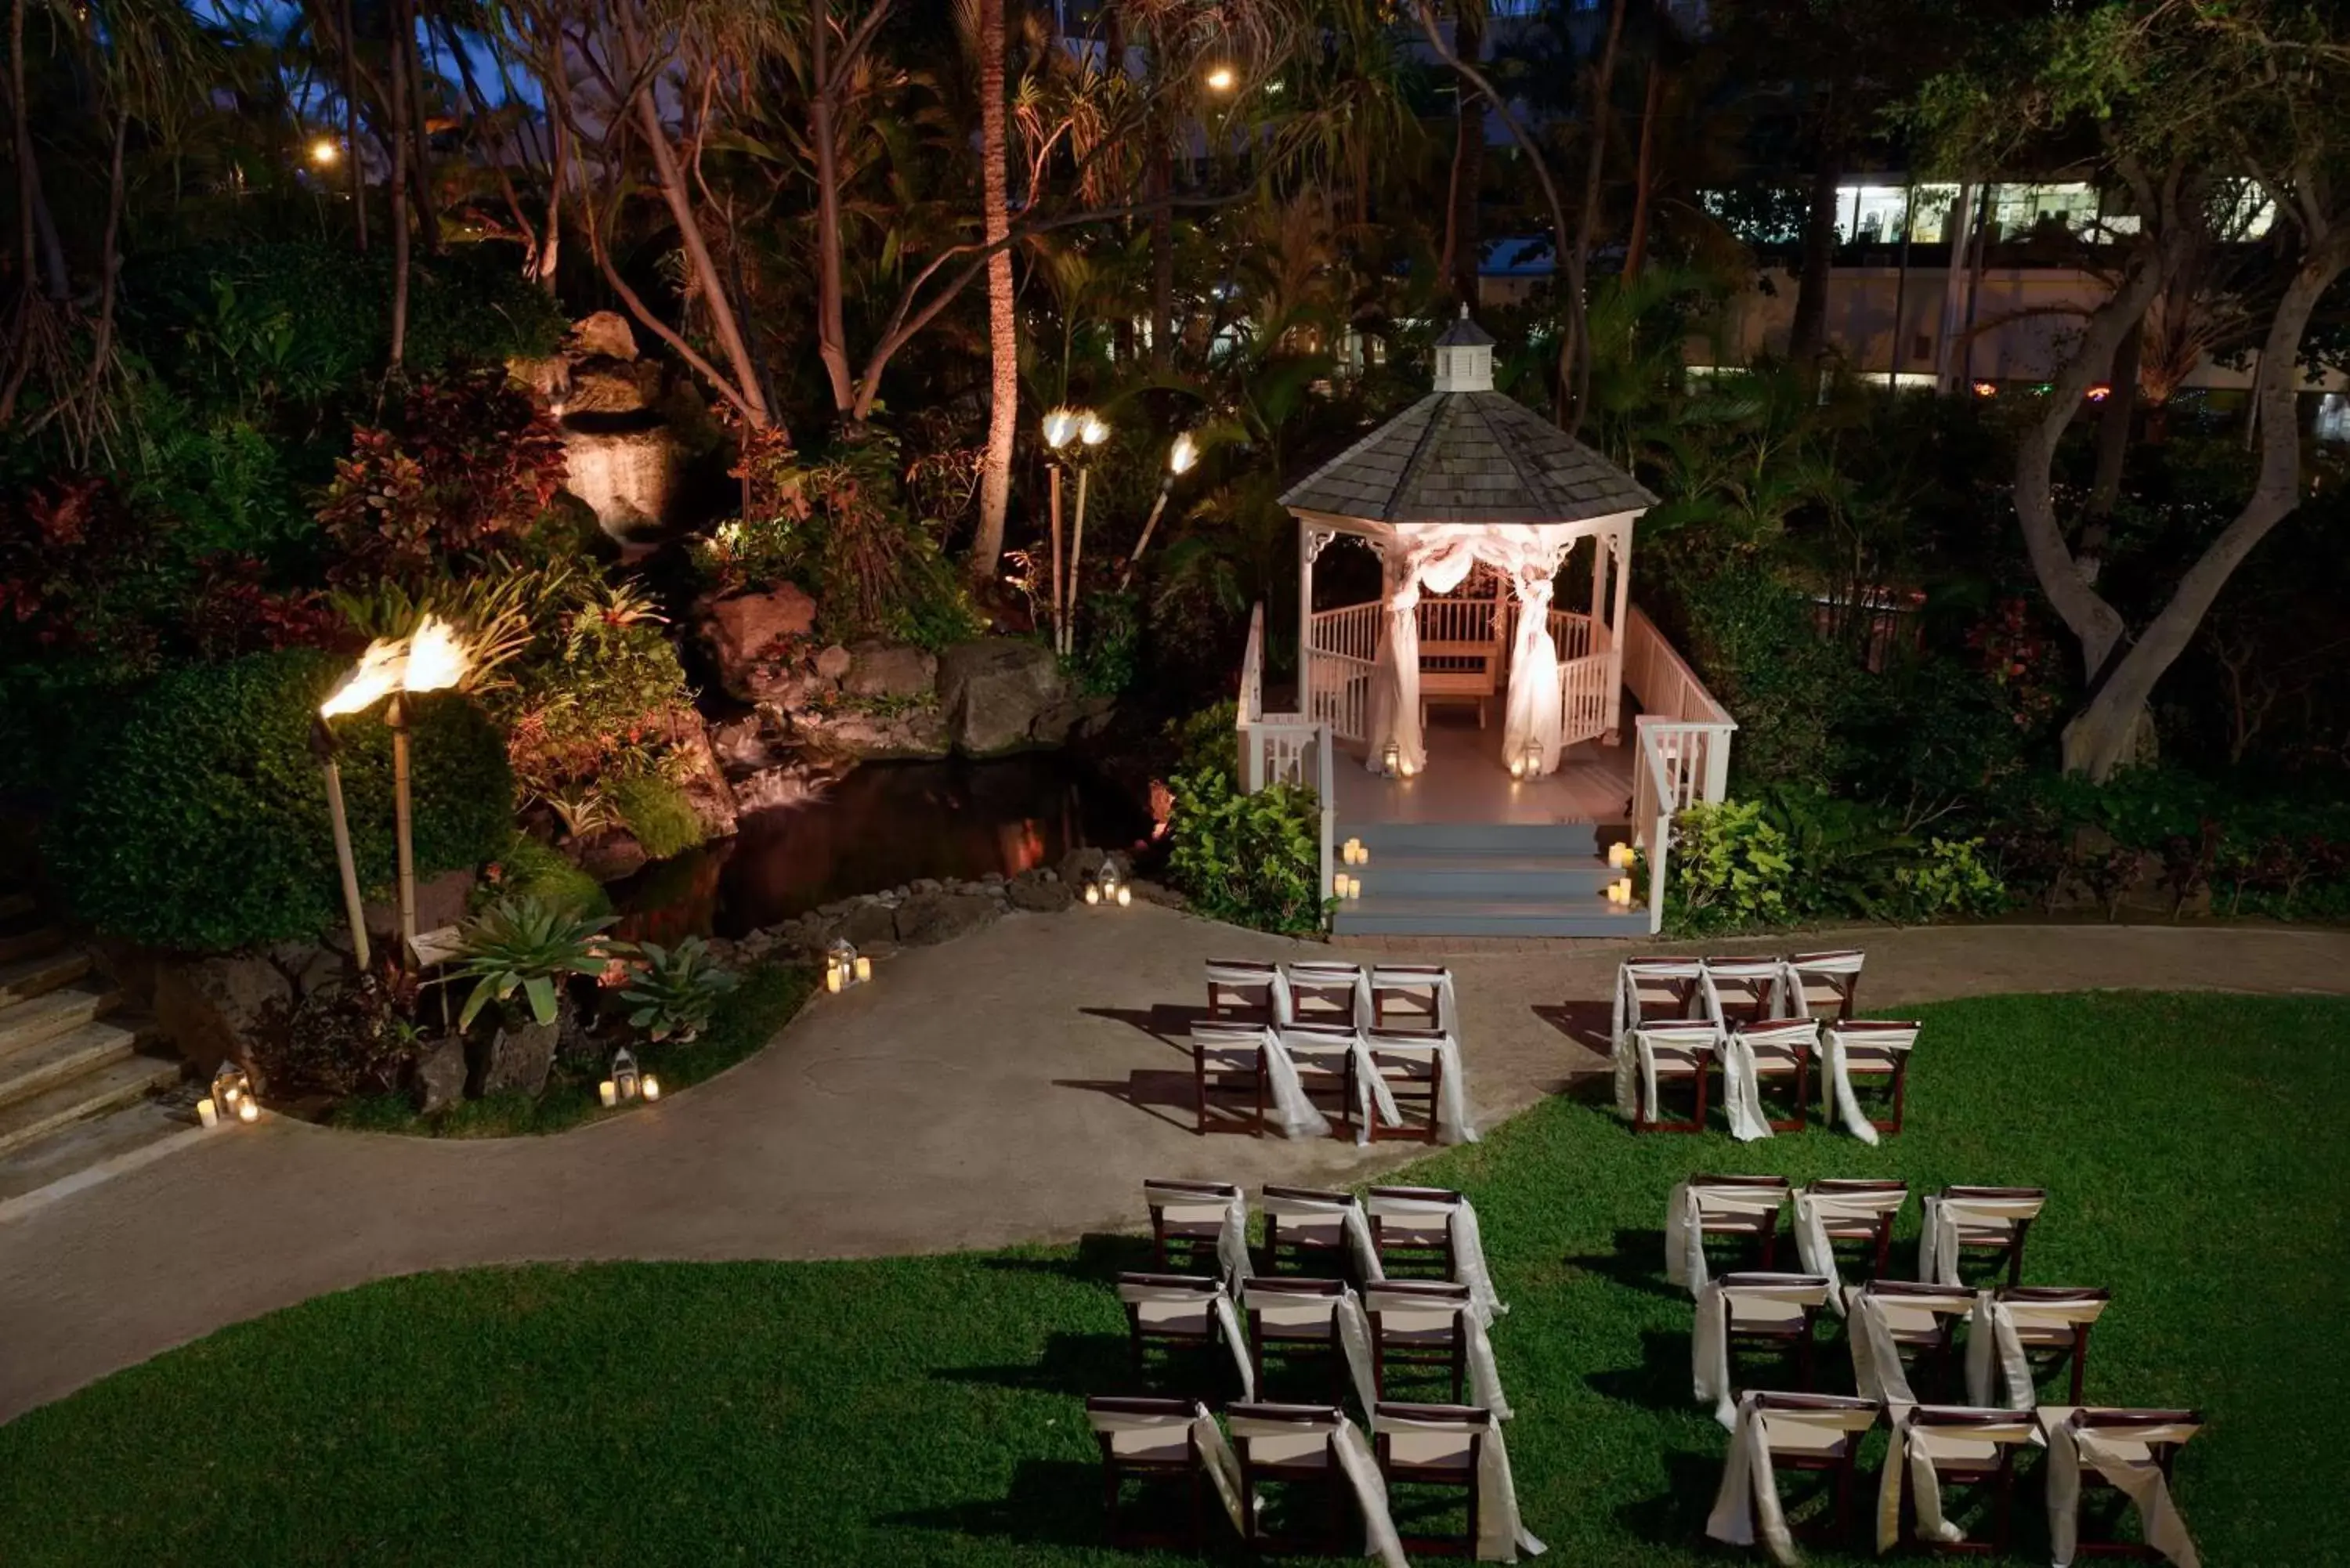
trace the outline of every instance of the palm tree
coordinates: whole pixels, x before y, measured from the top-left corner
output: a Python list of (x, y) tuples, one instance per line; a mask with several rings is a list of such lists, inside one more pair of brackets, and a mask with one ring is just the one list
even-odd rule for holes
[(983, 459), (979, 524), (969, 563), (972, 576), (984, 579), (993, 576), (1003, 546), (1018, 412), (1019, 345), (1009, 234), (1005, 62), (1007, 46), (1003, 0), (976, 0), (981, 105), (980, 153), (983, 166), (983, 239), (989, 248), (986, 269), (989, 324), (990, 413)]

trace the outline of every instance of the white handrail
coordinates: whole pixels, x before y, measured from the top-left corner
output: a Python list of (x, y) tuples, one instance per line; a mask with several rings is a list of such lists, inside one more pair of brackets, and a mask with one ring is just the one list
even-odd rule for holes
[(1691, 805), (1725, 799), (1731, 736), (1738, 726), (1684, 659), (1636, 605), (1627, 607), (1624, 641), (1624, 683), (1644, 709), (1636, 724), (1638, 759), (1635, 765), (1632, 825), (1636, 836), (1645, 838), (1648, 859), (1650, 933), (1660, 931), (1674, 817)]
[(1265, 714), (1263, 709), (1263, 607), (1261, 603), (1253, 608), (1243, 661), (1236, 725), (1243, 793), (1254, 794), (1273, 784), (1309, 784), (1316, 790), (1318, 808), (1318, 887), (1324, 901), (1335, 896), (1335, 740), (1330, 723), (1300, 713)]

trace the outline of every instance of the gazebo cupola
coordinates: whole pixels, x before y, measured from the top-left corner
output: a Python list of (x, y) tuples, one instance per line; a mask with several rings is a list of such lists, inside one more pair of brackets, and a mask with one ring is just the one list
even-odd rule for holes
[[(1612, 735), (1618, 726), (1632, 524), (1656, 499), (1623, 471), (1493, 387), (1492, 340), (1464, 310), (1436, 340), (1433, 390), (1288, 491), (1281, 499), (1301, 523), (1301, 688), (1304, 711), (1344, 741), (1361, 745), (1369, 766), (1416, 774), (1426, 766), (1421, 712), (1429, 701), (1476, 701), (1482, 725), (1489, 699), (1503, 699), (1502, 757), (1513, 773), (1534, 776), (1555, 770), (1564, 746)], [(1330, 540), (1344, 534), (1369, 545), (1383, 559), (1379, 601), (1315, 612), (1313, 565)], [(1588, 609), (1553, 609), (1555, 576), (1583, 538), (1594, 540)]]

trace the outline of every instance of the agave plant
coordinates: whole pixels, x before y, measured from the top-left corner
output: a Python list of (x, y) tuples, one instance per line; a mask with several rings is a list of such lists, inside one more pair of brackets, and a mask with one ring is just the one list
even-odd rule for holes
[(557, 1018), (560, 983), (573, 975), (600, 975), (609, 959), (629, 951), (628, 944), (604, 942), (599, 936), (612, 918), (583, 919), (571, 917), (536, 897), (525, 895), (501, 899), (468, 923), (462, 935), (462, 960), (453, 967), (452, 977), (475, 981), (460, 1015), (459, 1028), (468, 1027), (490, 1002), (504, 1002), (520, 991), (538, 1024), (553, 1023)]
[(651, 1040), (691, 1041), (709, 1023), (718, 1000), (735, 986), (735, 976), (716, 966), (702, 938), (688, 937), (671, 949), (647, 941), (638, 947), (643, 961), (621, 993), (631, 1026), (644, 1030)]

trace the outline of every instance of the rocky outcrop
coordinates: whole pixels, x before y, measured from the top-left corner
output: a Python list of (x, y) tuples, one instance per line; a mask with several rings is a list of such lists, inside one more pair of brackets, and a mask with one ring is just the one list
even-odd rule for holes
[(543, 1092), (552, 1068), (562, 1026), (559, 1019), (542, 1024), (534, 1022), (516, 1027), (502, 1027), (495, 1032), (483, 1055), (479, 1093), (484, 1096), (517, 1091), (535, 1098)]
[(671, 515), (678, 489), (681, 446), (663, 406), (679, 389), (668, 386), (660, 363), (639, 359), (631, 325), (623, 316), (609, 311), (594, 313), (577, 323), (556, 356), (543, 359), (513, 361), (511, 372), (544, 395), (561, 425), (567, 465), (567, 489), (591, 508), (605, 535), (626, 545), (674, 520)]
[[(477, 877), (471, 869), (459, 869), (420, 878), (416, 888), (416, 921), (420, 934), (463, 923)], [(366, 903), (362, 911), (372, 940), (387, 949), (398, 940), (399, 927), (397, 902), (381, 901)]]
[(1109, 700), (1088, 698), (1070, 687), (1054, 653), (1041, 644), (1017, 639), (988, 639), (951, 647), (939, 659), (938, 693), (954, 750), (968, 755), (983, 757), (1066, 743), (1074, 732), (1089, 732), (1106, 720), (1112, 709)]
[(413, 1075), (413, 1086), (420, 1113), (427, 1116), (437, 1114), (463, 1098), (469, 1074), (465, 1045), (462, 1037), (448, 1037), (426, 1047), (418, 1055)]
[[(839, 677), (843, 694), (854, 698), (911, 701), (928, 700), (935, 694), (940, 660), (936, 656), (915, 646), (873, 640), (860, 642), (847, 650), (850, 656), (847, 669)], [(816, 672), (822, 677), (827, 660), (820, 654)]]
[(296, 1000), (295, 985), (269, 957), (256, 953), (162, 961), (156, 973), (152, 1006), (157, 1029), (203, 1075), (209, 1075), (224, 1062), (234, 1061), (254, 1071), (257, 1052), (267, 1053), (276, 1036), (286, 1029)]
[(816, 601), (795, 585), (786, 583), (773, 588), (704, 600), (696, 608), (696, 625), (714, 663), (722, 686), (732, 695), (745, 701), (787, 701), (802, 692), (806, 685), (800, 668), (806, 643), (813, 630), (818, 612)]

